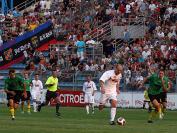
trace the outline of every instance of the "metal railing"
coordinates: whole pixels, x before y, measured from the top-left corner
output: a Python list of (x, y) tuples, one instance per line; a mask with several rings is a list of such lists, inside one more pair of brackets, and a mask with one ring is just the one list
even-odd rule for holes
[[(103, 45), (100, 43), (94, 45), (90, 44), (86, 45), (86, 47), (84, 49), (85, 56), (89, 58), (90, 59), (95, 60), (96, 57), (101, 58), (103, 55)], [(63, 55), (68, 56), (75, 54), (77, 54), (77, 47), (75, 46), (69, 47), (70, 51), (65, 49), (67, 48), (65, 47), (68, 47), (67, 44), (58, 44), (54, 45), (50, 45), (50, 51), (56, 51), (58, 57)]]
[(104, 40), (105, 37), (110, 37), (111, 35), (111, 29), (112, 23), (111, 25), (112, 21), (113, 20), (110, 20), (106, 22), (101, 25), (100, 25), (96, 28), (92, 30), (92, 31), (88, 33), (88, 38), (86, 39), (96, 40), (94, 41), (101, 42), (103, 40)]
[[(145, 30), (145, 19), (143, 18), (136, 19), (138, 18), (134, 19), (129, 19), (132, 20), (128, 22), (129, 25), (127, 27), (129, 26), (130, 24), (130, 29), (129, 27), (128, 31), (130, 32), (132, 31), (135, 32), (139, 31), (143, 26), (144, 32)], [(123, 38), (121, 39), (117, 41), (118, 40), (113, 40), (113, 42), (111, 42), (115, 45), (114, 46), (116, 52), (125, 42), (122, 41)], [(119, 25), (119, 21), (118, 23), (117, 19), (114, 19), (112, 23), (115, 27), (116, 26)], [(134, 29), (133, 25), (134, 27), (135, 25), (139, 25), (139, 28), (135, 30)], [(135, 40), (132, 40), (127, 43), (131, 43)], [(135, 24), (131, 24), (131, 26), (130, 23), (132, 23), (133, 22)]]
[(25, 0), (25, 1), (14, 7), (14, 9), (19, 9), (17, 10), (22, 11), (28, 7), (31, 6), (36, 3), (40, 1), (41, 0)]

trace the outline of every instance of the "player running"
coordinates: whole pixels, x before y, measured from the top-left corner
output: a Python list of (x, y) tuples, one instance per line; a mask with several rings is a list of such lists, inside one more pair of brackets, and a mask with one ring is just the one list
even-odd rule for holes
[[(14, 120), (15, 120), (15, 111), (17, 108), (19, 103), (22, 96), (24, 96), (25, 99), (27, 97), (26, 88), (26, 87), (22, 78), (16, 76), (15, 70), (14, 69), (10, 69), (12, 70), (9, 70), (9, 76), (6, 80), (5, 78), (5, 85), (4, 89), (7, 94), (7, 98), (9, 103), (9, 107), (11, 115), (11, 119)], [(23, 88), (23, 91), (21, 91), (21, 88)]]
[(154, 115), (158, 115), (160, 120), (161, 119), (163, 118), (162, 114), (161, 103), (161, 94), (162, 90), (168, 90), (168, 79), (165, 75), (164, 77), (164, 71), (162, 70), (160, 70), (158, 74), (156, 73), (154, 73), (150, 76), (144, 79), (144, 80), (141, 85), (141, 86), (148, 81), (149, 83), (148, 95), (152, 104), (153, 104), (154, 109), (155, 107), (155, 112), (152, 111), (149, 116), (148, 123), (152, 123), (153, 122), (152, 119)]
[(120, 81), (122, 77), (122, 69), (123, 71), (122, 65), (118, 64), (116, 66), (115, 64), (115, 69), (113, 70), (111, 70), (104, 72), (100, 79), (101, 93), (101, 97), (100, 101), (99, 110), (102, 110), (105, 104), (105, 103), (109, 101), (111, 105), (110, 114), (110, 125), (115, 125), (115, 121), (114, 121), (116, 114), (117, 100), (117, 96), (120, 92), (119, 89)]
[(45, 84), (47, 86), (46, 101), (47, 102), (43, 103), (42, 104), (38, 106), (38, 110), (39, 112), (41, 111), (41, 107), (47, 105), (48, 105), (51, 100), (55, 100), (56, 104), (56, 116), (60, 116), (59, 109), (60, 105), (59, 100), (57, 97), (58, 93), (57, 95), (58, 85), (57, 71), (55, 70), (52, 71), (52, 76), (50, 76), (47, 80)]

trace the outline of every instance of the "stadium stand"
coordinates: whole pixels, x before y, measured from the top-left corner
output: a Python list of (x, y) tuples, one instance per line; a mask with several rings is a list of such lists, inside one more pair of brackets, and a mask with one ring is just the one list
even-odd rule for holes
[[(70, 0), (68, 3), (67, 0), (42, 0), (36, 4), (29, 11), (24, 10), (22, 14), (19, 12), (20, 16), (13, 16), (12, 12), (9, 12), (5, 17), (5, 21), (1, 23), (0, 42), (7, 42), (7, 41), (34, 29), (45, 22), (50, 19), (53, 23), (55, 36), (58, 41), (64, 42), (64, 45), (54, 45), (50, 46), (50, 49), (44, 52), (36, 51), (30, 51), (30, 58), (22, 63), (11, 66), (11, 68), (15, 68), (17, 71), (22, 72), (25, 70), (31, 72), (32, 78), (35, 71), (40, 71), (43, 81), (45, 80), (47, 75), (54, 66), (58, 69), (58, 74), (61, 89), (70, 89), (77, 90), (81, 88), (86, 76), (91, 74), (98, 87), (98, 79), (102, 72), (111, 68), (116, 63), (120, 63), (124, 65), (124, 76), (121, 82), (121, 91), (137, 91), (137, 86), (133, 83), (141, 81), (143, 77), (147, 76), (150, 68), (157, 68), (157, 66), (163, 67), (173, 83), (173, 88), (170, 92), (176, 92), (177, 84), (177, 39), (176, 35), (177, 31), (176, 23), (177, 17), (177, 10), (176, 1), (172, 0), (166, 0), (165, 2), (162, 0), (154, 1), (156, 0), (117, 0), (113, 1), (109, 0)], [(77, 55), (77, 47), (75, 46), (76, 42), (83, 38), (87, 48), (84, 52), (84, 58), (82, 61)], [(3, 87), (3, 79), (8, 76), (7, 70), (1, 70), (0, 73), (1, 76), (0, 85), (1, 90)], [(125, 29), (119, 30), (118, 37), (113, 36), (113, 26), (123, 26)], [(143, 36), (133, 37), (133, 35), (138, 35), (141, 28), (145, 32)], [(139, 25), (138, 29), (132, 28)]]

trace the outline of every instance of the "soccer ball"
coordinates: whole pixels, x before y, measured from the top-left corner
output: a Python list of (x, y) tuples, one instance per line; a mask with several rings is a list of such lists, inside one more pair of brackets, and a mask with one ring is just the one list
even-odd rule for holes
[(117, 124), (123, 126), (126, 124), (126, 120), (122, 117), (119, 117), (117, 120)]

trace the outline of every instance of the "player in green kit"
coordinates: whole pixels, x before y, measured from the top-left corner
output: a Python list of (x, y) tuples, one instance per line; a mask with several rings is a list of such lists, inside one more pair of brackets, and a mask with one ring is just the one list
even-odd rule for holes
[[(10, 112), (12, 120), (15, 120), (15, 111), (17, 108), (20, 100), (23, 95), (26, 99), (27, 96), (26, 91), (26, 87), (24, 83), (23, 79), (20, 79), (22, 78), (16, 76), (15, 70), (11, 69), (10, 71), (9, 69), (9, 76), (6, 80), (5, 78), (5, 85), (4, 89), (7, 94), (7, 98), (9, 105)], [(23, 91), (20, 89), (23, 88)]]
[(164, 75), (164, 72), (162, 72), (162, 76), (163, 75), (161, 79), (162, 85), (160, 96), (161, 101), (162, 115), (163, 117), (165, 112), (166, 111), (167, 101), (167, 92), (171, 89), (172, 85), (172, 84), (168, 77)]
[(27, 113), (30, 114), (31, 114), (31, 110), (29, 109), (31, 109), (30, 102), (31, 95), (30, 91), (30, 87), (32, 84), (32, 82), (29, 78), (28, 73), (24, 73), (24, 82), (26, 86), (26, 91), (27, 95), (26, 99), (23, 95), (22, 97), (21, 100), (21, 108), (22, 112), (20, 113), (24, 113), (24, 104), (26, 100), (27, 102)]
[(160, 70), (158, 74), (156, 73), (152, 73), (152, 75), (144, 79), (143, 84), (142, 82), (141, 87), (144, 83), (148, 82), (149, 84), (148, 95), (152, 104), (155, 109), (155, 112), (152, 111), (149, 116), (148, 123), (152, 123), (153, 121), (152, 122), (153, 115), (157, 115), (158, 113), (159, 119), (162, 119), (161, 101), (161, 98), (162, 86), (165, 90), (164, 85), (164, 71), (162, 70)]

